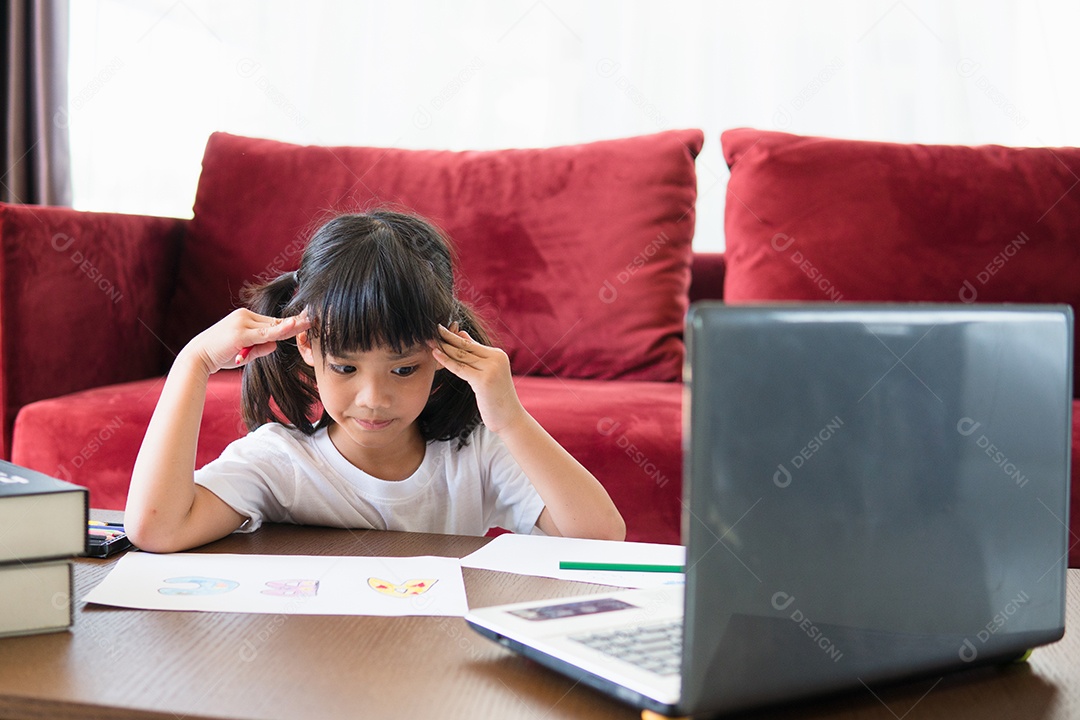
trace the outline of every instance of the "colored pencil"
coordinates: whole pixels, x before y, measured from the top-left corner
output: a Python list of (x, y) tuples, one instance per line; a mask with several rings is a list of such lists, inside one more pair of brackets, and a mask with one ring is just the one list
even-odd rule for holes
[(681, 565), (647, 564), (595, 562), (560, 561), (559, 568), (565, 570), (582, 570), (628, 572), (664, 572), (681, 573), (685, 572), (685, 567)]

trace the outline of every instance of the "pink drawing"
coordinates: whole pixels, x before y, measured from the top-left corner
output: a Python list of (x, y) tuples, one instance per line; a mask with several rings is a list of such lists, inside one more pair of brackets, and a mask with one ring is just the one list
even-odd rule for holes
[(287, 597), (314, 597), (318, 594), (319, 581), (310, 579), (288, 579), (284, 580), (267, 581), (265, 584), (267, 588), (261, 591), (264, 595)]

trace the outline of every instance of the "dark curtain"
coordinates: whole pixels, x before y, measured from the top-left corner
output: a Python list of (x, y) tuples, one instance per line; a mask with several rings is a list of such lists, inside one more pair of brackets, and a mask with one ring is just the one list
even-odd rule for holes
[(71, 202), (70, 158), (67, 117), (68, 0), (0, 0), (0, 55), (3, 61), (0, 82), (0, 140), (3, 144), (0, 148), (0, 200), (11, 203), (70, 206)]

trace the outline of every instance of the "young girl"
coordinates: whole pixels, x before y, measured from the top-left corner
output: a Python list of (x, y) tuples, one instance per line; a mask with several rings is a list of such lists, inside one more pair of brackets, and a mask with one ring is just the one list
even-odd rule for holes
[[(238, 309), (190, 341), (176, 357), (135, 463), (125, 516), (125, 527), (134, 544), (147, 551), (170, 552), (202, 545), (237, 530), (254, 531), (264, 521), (348, 527), (481, 535), (495, 525), (521, 533), (537, 529), (550, 535), (624, 539), (626, 525), (601, 484), (528, 415), (516, 395), (506, 353), (491, 346), (473, 313), (454, 297), (450, 248), (439, 232), (420, 218), (388, 211), (335, 217), (316, 232), (304, 252), (298, 269), (248, 293), (250, 309)], [(244, 364), (242, 406), (249, 433), (200, 470), (194, 468), (197, 439), (209, 375), (219, 370)]]

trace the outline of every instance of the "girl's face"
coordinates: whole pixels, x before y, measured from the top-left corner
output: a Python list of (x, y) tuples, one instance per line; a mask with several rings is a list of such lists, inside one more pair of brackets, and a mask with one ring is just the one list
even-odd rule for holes
[(342, 357), (323, 356), (317, 345), (310, 342), (305, 332), (296, 338), (300, 354), (314, 370), (319, 394), (324, 408), (337, 425), (329, 430), (334, 444), (346, 459), (370, 474), (385, 479), (401, 479), (411, 473), (423, 458), (424, 443), (415, 421), (430, 398), (437, 363), (427, 346), (418, 346), (399, 354), (388, 347), (348, 354)]

